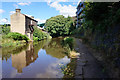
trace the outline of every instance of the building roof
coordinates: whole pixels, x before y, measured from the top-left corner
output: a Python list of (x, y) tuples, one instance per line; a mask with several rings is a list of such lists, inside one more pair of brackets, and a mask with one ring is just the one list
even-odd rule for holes
[(36, 22), (38, 22), (38, 21), (26, 15), (21, 13), (21, 14), (30, 19)]
[(39, 22), (33, 18), (35, 17), (32, 18), (32, 16), (30, 17), (26, 15), (21, 13), (21, 9), (15, 9), (17, 14), (18, 13), (19, 13), (32, 20), (36, 22)]

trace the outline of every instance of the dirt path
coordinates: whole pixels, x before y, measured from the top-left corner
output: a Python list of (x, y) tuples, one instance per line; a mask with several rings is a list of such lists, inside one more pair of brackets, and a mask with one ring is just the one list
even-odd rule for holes
[(91, 54), (92, 52), (88, 50), (86, 46), (83, 44), (82, 43), (80, 39), (76, 39), (76, 45), (75, 50), (79, 53), (80, 53), (79, 59), (78, 57), (77, 60), (77, 64), (75, 72), (76, 74), (75, 73), (75, 78), (84, 78), (82, 79), (87, 78), (108, 78), (106, 74), (104, 73), (104, 69), (103, 69), (101, 64), (100, 64), (98, 60), (97, 62), (97, 59)]

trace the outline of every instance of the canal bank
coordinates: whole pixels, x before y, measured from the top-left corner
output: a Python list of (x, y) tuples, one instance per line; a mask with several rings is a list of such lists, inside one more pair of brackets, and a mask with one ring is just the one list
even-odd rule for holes
[(91, 51), (83, 44), (81, 39), (76, 39), (76, 45), (75, 50), (80, 53), (80, 54), (79, 58), (77, 58), (77, 64), (75, 72), (75, 78), (83, 78), (81, 79), (88, 78), (108, 78), (108, 76), (106, 72), (105, 73), (103, 65), (99, 62), (101, 61), (99, 61), (92, 55), (92, 51)]

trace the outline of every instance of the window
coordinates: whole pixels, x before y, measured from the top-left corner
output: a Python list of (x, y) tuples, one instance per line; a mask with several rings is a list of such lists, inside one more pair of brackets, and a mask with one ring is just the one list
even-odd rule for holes
[(32, 25), (32, 21), (31, 19), (31, 23)]

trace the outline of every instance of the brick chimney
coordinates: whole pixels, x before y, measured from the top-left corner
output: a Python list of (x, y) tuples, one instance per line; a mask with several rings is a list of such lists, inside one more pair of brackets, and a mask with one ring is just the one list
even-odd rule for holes
[(21, 11), (21, 9), (16, 9), (16, 13), (20, 13)]

